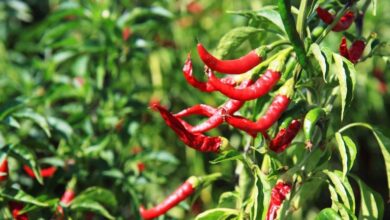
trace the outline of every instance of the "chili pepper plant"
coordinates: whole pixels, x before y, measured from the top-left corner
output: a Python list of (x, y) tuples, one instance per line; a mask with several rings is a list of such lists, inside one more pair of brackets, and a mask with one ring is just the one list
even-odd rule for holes
[(390, 139), (389, 113), (390, 105), (387, 87), (390, 62), (389, 29), (388, 25), (390, 2), (373, 0), (346, 0), (208, 1), (204, 0), (174, 1), (61, 1), (13, 1), (0, 2), (0, 120), (0, 219), (194, 219), (198, 220), (231, 219), (243, 220), (306, 219), (390, 219), (388, 206), (390, 183)]

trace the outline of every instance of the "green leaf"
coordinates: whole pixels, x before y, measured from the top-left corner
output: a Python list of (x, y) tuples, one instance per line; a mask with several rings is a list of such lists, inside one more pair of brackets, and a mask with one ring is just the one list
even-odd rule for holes
[(352, 169), (354, 162), (356, 158), (357, 153), (357, 149), (356, 145), (350, 137), (346, 136), (342, 136), (344, 142), (346, 147), (347, 153), (349, 159), (347, 164), (348, 166), (348, 171), (350, 171)]
[(106, 189), (99, 187), (89, 187), (89, 188), (80, 193), (72, 202), (79, 203), (80, 203), (85, 200), (85, 201), (92, 200), (111, 207), (116, 207), (117, 203), (115, 196), (112, 192)]
[(55, 130), (62, 134), (62, 135), (68, 139), (70, 138), (73, 133), (73, 130), (71, 126), (65, 121), (59, 118), (53, 117), (47, 117), (47, 119), (49, 126), (53, 128)]
[(21, 108), (25, 103), (25, 101), (20, 99), (15, 99), (8, 102), (7, 102), (0, 107), (0, 120), (2, 120), (7, 116), (13, 112)]
[(226, 220), (224, 219), (230, 218), (234, 216), (238, 216), (239, 212), (238, 210), (234, 209), (221, 208), (217, 208), (215, 209), (211, 209), (204, 212), (203, 212), (196, 217), (195, 220)]
[(335, 62), (336, 72), (336, 73), (339, 83), (341, 102), (342, 106), (341, 107), (341, 120), (343, 119), (344, 115), (345, 107), (349, 104), (352, 99), (354, 90), (355, 80), (355, 71), (353, 65), (348, 65), (351, 64), (351, 63), (343, 57), (338, 54), (334, 53), (333, 56)]
[(13, 186), (10, 187), (4, 188), (0, 190), (0, 197), (6, 198), (7, 199), (21, 202), (25, 203), (30, 204), (41, 207), (46, 207), (49, 205), (45, 203), (38, 200), (32, 196), (28, 194), (22, 190)]
[(226, 33), (220, 40), (215, 53), (216, 56), (221, 58), (225, 58), (227, 54), (229, 54), (233, 51), (246, 40), (252, 36), (254, 34), (262, 31), (264, 30), (247, 26), (245, 27), (241, 27), (235, 28)]
[(316, 217), (315, 220), (341, 220), (341, 218), (335, 210), (331, 208), (327, 208), (322, 210), (321, 211)]
[(33, 171), (37, 180), (40, 184), (43, 184), (43, 180), (41, 175), (39, 165), (38, 167), (36, 156), (34, 152), (29, 148), (22, 145), (12, 145), (10, 148), (10, 155), (22, 161), (22, 163), (23, 163), (29, 166)]
[(342, 173), (338, 171), (337, 170), (332, 172), (327, 170), (322, 171), (327, 175), (337, 193), (338, 197), (339, 195), (343, 204), (349, 209), (353, 212), (354, 212), (355, 208), (355, 200), (353, 192), (347, 178), (342, 179)]
[(276, 7), (263, 7), (262, 9), (255, 11), (228, 11), (228, 13), (236, 14), (244, 16), (251, 18), (255, 18), (260, 19), (274, 25), (275, 26), (282, 32), (284, 32), (284, 28), (282, 20), (279, 14), (276, 10), (273, 9)]
[(14, 117), (21, 118), (26, 118), (30, 119), (40, 126), (49, 138), (51, 135), (49, 127), (49, 126), (46, 119), (41, 115), (35, 112), (31, 109), (30, 108), (26, 108), (13, 114)]
[(374, 136), (376, 139), (380, 147), (381, 152), (384, 158), (385, 165), (388, 185), (388, 190), (390, 190), (390, 138), (389, 138), (382, 133), (379, 129), (374, 127), (369, 124), (365, 123), (355, 123), (347, 125), (339, 130), (340, 133), (352, 127), (359, 126), (364, 127), (372, 131)]
[(311, 52), (312, 52), (320, 67), (322, 72), (324, 81), (327, 82), (327, 80), (326, 79), (329, 72), (329, 63), (328, 58), (326, 55), (321, 49), (318, 44), (314, 43), (311, 46)]
[(108, 219), (115, 219), (115, 217), (110, 214), (101, 204), (93, 200), (77, 200), (72, 202), (70, 206), (70, 209), (74, 211), (89, 211), (103, 216)]
[(179, 161), (175, 156), (168, 152), (164, 151), (154, 151), (149, 153), (144, 157), (145, 162), (146, 161), (155, 161), (172, 164), (179, 164)]
[(239, 192), (223, 192), (219, 198), (218, 205), (219, 208), (229, 208), (233, 209), (240, 208), (241, 206), (240, 195), (237, 193)]
[(229, 150), (227, 151), (223, 151), (223, 152), (219, 154), (217, 158), (209, 162), (212, 164), (215, 164), (223, 162), (235, 160), (239, 160), (242, 159), (242, 154), (236, 150)]
[(350, 176), (358, 183), (360, 191), (361, 200), (359, 216), (359, 219), (375, 220), (376, 219), (383, 219), (384, 211), (384, 202), (382, 196), (378, 193), (376, 192), (368, 186), (358, 177), (354, 175)]
[(338, 148), (342, 162), (343, 168), (343, 178), (345, 177), (348, 171), (350, 171), (353, 166), (356, 157), (357, 151), (355, 143), (347, 136), (342, 136), (341, 133), (337, 132), (336, 131), (335, 135), (338, 147)]

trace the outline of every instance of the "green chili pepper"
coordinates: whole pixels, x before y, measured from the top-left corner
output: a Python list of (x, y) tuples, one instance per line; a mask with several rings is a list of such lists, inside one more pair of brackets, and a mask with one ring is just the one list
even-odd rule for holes
[(325, 117), (326, 113), (323, 108), (318, 107), (317, 108), (311, 109), (306, 115), (304, 119), (303, 127), (304, 131), (306, 146), (307, 149), (311, 149), (313, 144), (312, 143), (312, 138), (314, 131), (315, 126), (319, 120)]

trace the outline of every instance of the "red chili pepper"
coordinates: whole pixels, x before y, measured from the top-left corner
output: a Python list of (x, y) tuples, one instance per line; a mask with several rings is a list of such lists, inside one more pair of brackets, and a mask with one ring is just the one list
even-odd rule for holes
[[(47, 168), (40, 169), (41, 176), (45, 178), (45, 177), (48, 178), (52, 177), (55, 173), (57, 169), (56, 167), (52, 166), (51, 166)], [(37, 178), (36, 177), (33, 171), (29, 166), (25, 165), (23, 165), (23, 168), (24, 170), (30, 177), (35, 178)]]
[(267, 214), (267, 216), (266, 220), (273, 220), (277, 218), (277, 212), (279, 209), (281, 205), (286, 198), (287, 194), (291, 191), (291, 185), (286, 183), (280, 182), (276, 184), (272, 190), (271, 195), (271, 199)]
[(197, 105), (190, 107), (179, 112), (173, 115), (176, 117), (180, 118), (192, 115), (200, 115), (204, 116), (209, 117), (216, 113), (217, 111), (217, 109), (213, 107), (203, 104), (197, 104)]
[(191, 177), (180, 186), (160, 204), (150, 209), (146, 210), (141, 205), (140, 209), (140, 212), (143, 219), (152, 219), (164, 214), (173, 207), (194, 193), (199, 181), (196, 177)]
[(248, 133), (253, 136), (255, 136), (260, 132), (264, 132), (276, 122), (287, 108), (293, 94), (293, 89), (294, 81), (289, 79), (285, 84), (280, 90), (268, 108), (267, 112), (260, 118), (255, 122), (243, 117), (238, 116), (226, 115), (225, 118), (226, 122), (234, 127), (247, 132)]
[(7, 180), (8, 176), (8, 161), (6, 157), (5, 157), (1, 163), (0, 166), (0, 174), (1, 172), (0, 178), (0, 182)]
[(273, 140), (271, 140), (269, 147), (272, 151), (279, 153), (284, 151), (295, 137), (299, 131), (301, 127), (301, 123), (297, 120), (293, 120), (287, 128), (283, 128), (281, 129)]
[[(187, 59), (183, 68), (183, 73), (186, 80), (189, 84), (198, 89), (204, 92), (212, 92), (217, 90), (208, 82), (201, 82), (196, 79), (193, 74), (193, 69), (192, 62), (190, 54), (188, 54)], [(236, 85), (236, 83), (232, 77), (226, 77), (220, 80), (227, 84), (232, 86)]]
[(188, 12), (192, 14), (198, 14), (202, 12), (203, 11), (203, 7), (199, 2), (195, 1), (192, 1), (188, 3), (186, 7)]
[(140, 172), (140, 173), (144, 171), (145, 169), (145, 164), (142, 162), (138, 162), (137, 165), (138, 172)]
[(357, 40), (353, 42), (349, 50), (348, 50), (346, 38), (344, 37), (343, 36), (339, 49), (340, 54), (349, 60), (353, 63), (356, 64), (361, 57), (365, 48), (365, 42), (361, 40)]
[[(242, 107), (245, 102), (231, 99), (224, 104), (220, 107), (214, 111), (216, 109), (211, 109), (212, 107), (207, 108), (205, 105), (199, 108), (203, 108), (203, 110), (198, 109), (191, 109), (190, 107), (190, 110), (197, 112), (208, 114), (208, 113), (215, 112), (211, 115), (207, 117), (209, 117), (207, 120), (200, 124), (195, 126), (192, 126), (186, 122), (184, 120), (180, 119), (179, 120), (189, 132), (196, 133), (202, 133), (210, 130), (218, 126), (223, 123), (223, 115), (228, 114), (232, 114), (237, 111)], [(238, 87), (240, 88), (244, 88), (251, 84), (251, 82), (249, 81), (245, 81)], [(200, 112), (204, 110), (205, 112)], [(188, 110), (186, 113), (188, 114)]]
[[(334, 26), (332, 30), (336, 32), (338, 32), (346, 30), (350, 27), (353, 22), (355, 18), (355, 16), (353, 12), (351, 11), (347, 11), (340, 19), (338, 23)], [(334, 16), (326, 10), (320, 7), (319, 6), (316, 10), (318, 15), (323, 22), (329, 25), (333, 22), (334, 18)]]
[(67, 206), (72, 202), (76, 195), (74, 189), (77, 182), (75, 178), (73, 178), (68, 184), (65, 191), (60, 200), (60, 204), (57, 207), (57, 220), (63, 220), (64, 218), (64, 213), (63, 206)]
[(201, 43), (198, 43), (197, 47), (198, 53), (203, 62), (210, 68), (221, 73), (236, 74), (240, 74), (248, 71), (262, 62), (262, 50), (258, 49), (250, 51), (249, 53), (237, 59), (231, 60), (220, 60), (212, 55), (205, 49)]
[(132, 34), (132, 29), (131, 31), (130, 27), (125, 27), (122, 32), (122, 37), (123, 41), (127, 41), (128, 39)]
[(13, 201), (10, 201), (8, 204), (13, 217), (16, 220), (27, 220), (29, 219), (27, 214), (19, 214), (19, 213), (24, 207), (25, 206), (21, 203)]
[(186, 145), (199, 151), (204, 152), (218, 152), (224, 149), (228, 144), (226, 139), (222, 137), (212, 137), (208, 136), (198, 133), (193, 133), (188, 131), (183, 125), (179, 119), (174, 116), (167, 110), (163, 107), (158, 104), (155, 104), (150, 107), (154, 110), (158, 110), (161, 115), (168, 126), (173, 129), (173, 130)]

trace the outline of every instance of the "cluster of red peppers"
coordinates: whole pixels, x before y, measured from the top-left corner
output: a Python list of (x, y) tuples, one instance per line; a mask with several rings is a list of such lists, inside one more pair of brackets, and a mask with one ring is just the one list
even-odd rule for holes
[[(252, 75), (244, 74), (262, 63), (265, 51), (263, 47), (258, 48), (237, 59), (229, 60), (221, 60), (216, 58), (205, 49), (202, 44), (198, 44), (197, 48), (199, 56), (205, 65), (205, 73), (207, 77), (207, 81), (203, 82), (194, 77), (192, 62), (189, 54), (183, 68), (183, 74), (187, 82), (192, 86), (204, 92), (219, 92), (228, 98), (226, 102), (217, 108), (203, 104), (199, 104), (180, 111), (174, 115), (158, 103), (151, 104), (152, 109), (159, 112), (167, 125), (177, 134), (180, 140), (188, 146), (202, 152), (211, 152), (218, 153), (228, 148), (229, 144), (226, 138), (219, 136), (207, 136), (204, 133), (220, 125), (225, 122), (234, 127), (246, 132), (255, 138), (259, 132), (268, 138), (267, 131), (281, 116), (288, 107), (294, 93), (294, 86), (295, 82), (293, 78), (289, 79), (279, 89), (264, 115), (260, 117), (257, 121), (252, 121), (248, 119), (234, 114), (248, 101), (260, 98), (270, 92), (276, 85), (281, 77), (285, 62), (291, 50), (286, 50), (278, 55), (275, 59), (270, 62), (266, 71), (254, 81), (253, 76), (258, 73), (254, 70)], [(194, 177), (192, 177), (181, 186), (161, 203), (153, 208), (146, 210), (142, 207), (140, 209), (141, 216), (145, 219), (151, 219), (164, 214), (178, 203), (195, 192)], [(281, 129), (275, 137), (275, 138), (269, 141), (270, 150), (274, 151), (278, 153), (285, 150), (299, 131), (301, 126), (299, 120), (294, 120), (286, 127)], [(183, 119), (186, 116), (199, 115), (209, 118), (198, 125), (192, 125)], [(242, 74), (241, 78), (233, 76), (229, 76), (222, 78), (215, 77), (214, 71), (226, 74)]]
[[(343, 37), (340, 44), (339, 49), (340, 54), (355, 64), (358, 62), (362, 55), (365, 48), (365, 42), (362, 40), (358, 40), (354, 41), (349, 49), (348, 50), (347, 42), (345, 37)], [(351, 11), (347, 11), (340, 19), (335, 25), (332, 29), (335, 32), (339, 32), (347, 30), (352, 24), (355, 20), (355, 14)], [(323, 22), (329, 25), (333, 23), (334, 19), (334, 15), (331, 14), (331, 13), (324, 9), (320, 7), (319, 6), (316, 10), (319, 17)]]

